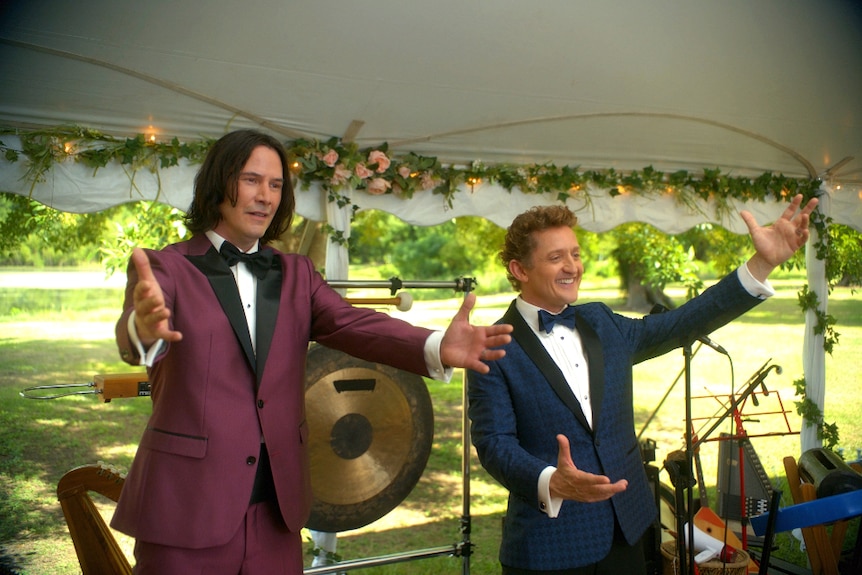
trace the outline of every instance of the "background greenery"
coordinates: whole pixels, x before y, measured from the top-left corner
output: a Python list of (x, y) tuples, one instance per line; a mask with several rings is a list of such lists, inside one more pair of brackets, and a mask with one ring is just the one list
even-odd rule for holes
[[(8, 569), (31, 574), (72, 574), (80, 571), (56, 496), (56, 483), (65, 471), (82, 464), (103, 461), (128, 470), (150, 407), (146, 399), (115, 400), (105, 404), (93, 395), (41, 401), (23, 399), (18, 394), (26, 386), (91, 382), (95, 374), (129, 372), (131, 368), (117, 359), (112, 329), (120, 308), (122, 277), (104, 278), (103, 273), (57, 272), (35, 283), (7, 270), (0, 274), (0, 490), (0, 550)], [(434, 405), (435, 433), (432, 455), (421, 481), (401, 506), (377, 522), (339, 537), (338, 553), (345, 559), (357, 559), (458, 544), (461, 540), (461, 375), (448, 384), (427, 381)], [(802, 321), (795, 294), (804, 279), (799, 273), (777, 275), (778, 296), (711, 336), (729, 350), (734, 363), (706, 348), (696, 351), (693, 364), (694, 395), (714, 394), (719, 397), (740, 389), (749, 376), (769, 358), (784, 371), (767, 379), (773, 400), (782, 397), (792, 432), (798, 431), (801, 423), (793, 408), (793, 380), (801, 374)], [(858, 415), (862, 410), (856, 361), (862, 338), (862, 302), (847, 288), (836, 288), (830, 299), (830, 310), (840, 318), (841, 344), (827, 360), (827, 419), (838, 424), (845, 453), (853, 460), (862, 444)], [(667, 393), (668, 397), (643, 434), (657, 442), (656, 466), (660, 467), (668, 453), (683, 446), (683, 385), (674, 382), (683, 366), (681, 354), (671, 353), (636, 367), (635, 409), (639, 427), (645, 423)], [(496, 557), (501, 519), (507, 495), (480, 467), (474, 453), (471, 460), (472, 573), (498, 572)], [(780, 487), (784, 474), (780, 460), (786, 455), (799, 455), (798, 434), (751, 439), (771, 482)], [(422, 326), (445, 327), (459, 303), (451, 293), (446, 299), (418, 301), (409, 312), (389, 311)], [(580, 301), (602, 300), (619, 309), (625, 304), (615, 279), (587, 278)], [(497, 319), (514, 294), (483, 295), (472, 320), (484, 324)], [(408, 571), (422, 575), (460, 572), (459, 558), (441, 557), (412, 562)], [(706, 443), (702, 451), (705, 479), (713, 495), (718, 471), (716, 444)], [(789, 534), (781, 534), (779, 556), (804, 564), (799, 545)], [(746, 425), (749, 432), (784, 430), (781, 419), (753, 416)], [(715, 397), (696, 401), (696, 414), (713, 415), (717, 406)], [(404, 563), (359, 571), (374, 574), (404, 573)], [(685, 287), (671, 284), (666, 291), (677, 301), (684, 299)], [(352, 270), (352, 277), (363, 278), (376, 273), (374, 268)], [(118, 542), (130, 553), (133, 542), (117, 533)], [(101, 501), (100, 507), (109, 518), (113, 505)], [(86, 275), (100, 288), (79, 281)]]

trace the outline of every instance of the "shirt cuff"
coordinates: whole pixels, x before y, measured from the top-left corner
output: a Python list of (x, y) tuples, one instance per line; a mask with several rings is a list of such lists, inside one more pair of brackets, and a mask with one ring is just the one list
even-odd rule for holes
[(452, 367), (443, 365), (441, 357), (440, 348), (444, 333), (440, 331), (433, 331), (425, 341), (424, 352), (424, 356), (428, 373), (430, 378), (448, 383), (451, 379), (454, 371)]
[(160, 339), (153, 343), (148, 350), (146, 350), (137, 333), (135, 322), (136, 315), (134, 309), (129, 316), (128, 327), (129, 339), (136, 349), (140, 358), (139, 365), (150, 367), (152, 366), (156, 358), (161, 352), (165, 344), (164, 340)]
[(562, 503), (562, 498), (552, 497), (550, 493), (550, 480), (551, 476), (557, 469), (552, 466), (548, 466), (542, 472), (539, 477), (538, 486), (538, 498), (540, 511), (544, 512), (549, 518), (556, 518), (559, 514)]
[(765, 282), (761, 282), (752, 275), (746, 263), (738, 268), (737, 273), (739, 281), (747, 292), (751, 295), (760, 299), (766, 299), (775, 295), (775, 291), (767, 279)]

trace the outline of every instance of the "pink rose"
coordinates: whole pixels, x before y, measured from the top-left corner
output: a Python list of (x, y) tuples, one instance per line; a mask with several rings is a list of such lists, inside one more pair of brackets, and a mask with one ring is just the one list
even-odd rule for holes
[(376, 172), (381, 173), (385, 172), (389, 167), (391, 162), (389, 158), (386, 155), (386, 154), (378, 150), (374, 150), (369, 153), (368, 160), (368, 164), (377, 164)]
[(439, 179), (434, 177), (431, 172), (423, 172), (421, 176), (421, 187), (423, 190), (427, 190), (435, 188), (439, 185)]
[(374, 178), (369, 181), (366, 188), (368, 193), (374, 195), (381, 195), (385, 193), (391, 186), (390, 182), (383, 178)]
[(320, 159), (330, 168), (335, 166), (339, 158), (337, 151), (333, 149), (331, 149)]
[(403, 165), (398, 168), (398, 173), (401, 177), (405, 179), (409, 178), (411, 171), (410, 167), (405, 165)]
[(351, 171), (344, 166), (344, 164), (339, 164), (335, 166), (333, 175), (330, 181), (331, 185), (340, 185), (345, 183), (349, 179), (351, 175)]
[(355, 175), (361, 179), (365, 179), (373, 175), (373, 172), (368, 169), (365, 165), (360, 163), (355, 166), (354, 171)]

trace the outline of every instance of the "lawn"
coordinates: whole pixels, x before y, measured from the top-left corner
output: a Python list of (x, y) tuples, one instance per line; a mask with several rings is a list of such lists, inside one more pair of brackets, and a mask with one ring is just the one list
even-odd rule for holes
[[(81, 572), (56, 495), (56, 483), (66, 471), (80, 465), (100, 461), (128, 470), (149, 411), (148, 399), (118, 399), (106, 404), (93, 394), (49, 400), (24, 399), (18, 394), (28, 386), (88, 383), (96, 375), (133, 371), (118, 359), (113, 340), (113, 325), (120, 307), (121, 290), (113, 281), (96, 286), (77, 286), (74, 274), (52, 279), (47, 287), (36, 289), (0, 273), (0, 561), (0, 572), (61, 575)], [(767, 361), (782, 367), (765, 380), (771, 396), (760, 402), (767, 415), (746, 412), (745, 427), (750, 434), (785, 433), (752, 438), (751, 443), (772, 483), (779, 487), (784, 477), (782, 457), (799, 454), (800, 418), (795, 414), (793, 381), (802, 376), (801, 358), (803, 321), (795, 300), (801, 277), (788, 277), (774, 281), (779, 293), (774, 299), (710, 336), (727, 350), (732, 361), (708, 348), (696, 349), (692, 362), (693, 413), (705, 424), (713, 421), (732, 390), (741, 391), (749, 377)], [(448, 383), (427, 381), (433, 405), (434, 435), (430, 459), (415, 489), (395, 510), (369, 525), (339, 535), (338, 553), (346, 560), (458, 545), (462, 541), (463, 485), (461, 469), (462, 373)], [(862, 339), (862, 299), (847, 289), (834, 290), (828, 311), (838, 319), (839, 344), (827, 361), (826, 420), (837, 424), (846, 458), (854, 461), (862, 444), (860, 378), (856, 364)], [(668, 453), (683, 447), (684, 414), (683, 353), (674, 352), (635, 367), (635, 408), (640, 434), (657, 442), (656, 466), (660, 468)], [(496, 557), (501, 517), (505, 509), (506, 494), (481, 468), (471, 451), (468, 501), (473, 549), (469, 565), (475, 573), (498, 573)], [(458, 298), (415, 302), (412, 311), (390, 313), (428, 327), (444, 327), (457, 308)], [(408, 571), (421, 574), (453, 573), (462, 570), (461, 558), (444, 556), (413, 561)], [(700, 453), (711, 507), (715, 508), (715, 487), (718, 476), (717, 442), (705, 442)], [(485, 324), (497, 319), (513, 295), (482, 296), (472, 321)], [(580, 301), (600, 300), (619, 307), (619, 295), (610, 283), (584, 285)], [(795, 541), (786, 535), (778, 554), (794, 561), (804, 561)], [(361, 573), (384, 574), (405, 572), (404, 563), (370, 568)], [(115, 534), (123, 549), (130, 553), (133, 542), (120, 534)], [(100, 500), (102, 514), (109, 517), (113, 504)], [(732, 430), (732, 421), (725, 420), (714, 434)], [(670, 482), (662, 470), (661, 481)]]

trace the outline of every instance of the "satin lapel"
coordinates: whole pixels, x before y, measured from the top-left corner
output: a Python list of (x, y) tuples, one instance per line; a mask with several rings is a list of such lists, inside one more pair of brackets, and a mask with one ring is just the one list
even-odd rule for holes
[(581, 316), (576, 315), (576, 327), (581, 336), (582, 341), (589, 367), (589, 381), (591, 404), (593, 415), (593, 432), (597, 429), (599, 422), (598, 416), (601, 412), (604, 390), (604, 367), (603, 352), (600, 339), (595, 331)]
[(257, 298), (256, 302), (257, 310), (256, 320), (257, 378), (258, 385), (260, 384), (274, 332), (279, 307), (283, 273), (281, 263), (281, 259), (275, 256), (270, 270), (262, 280), (258, 280), (257, 289)]
[(230, 269), (214, 247), (210, 248), (203, 256), (186, 255), (188, 260), (206, 275), (236, 335), (239, 340), (250, 365), (255, 366), (255, 356), (246, 320), (235, 279)]
[(541, 372), (560, 399), (573, 413), (578, 421), (588, 430), (590, 429), (580, 405), (562, 373), (532, 330), (527, 324), (513, 302), (504, 316), (503, 321), (513, 326), (512, 336), (517, 342)]

